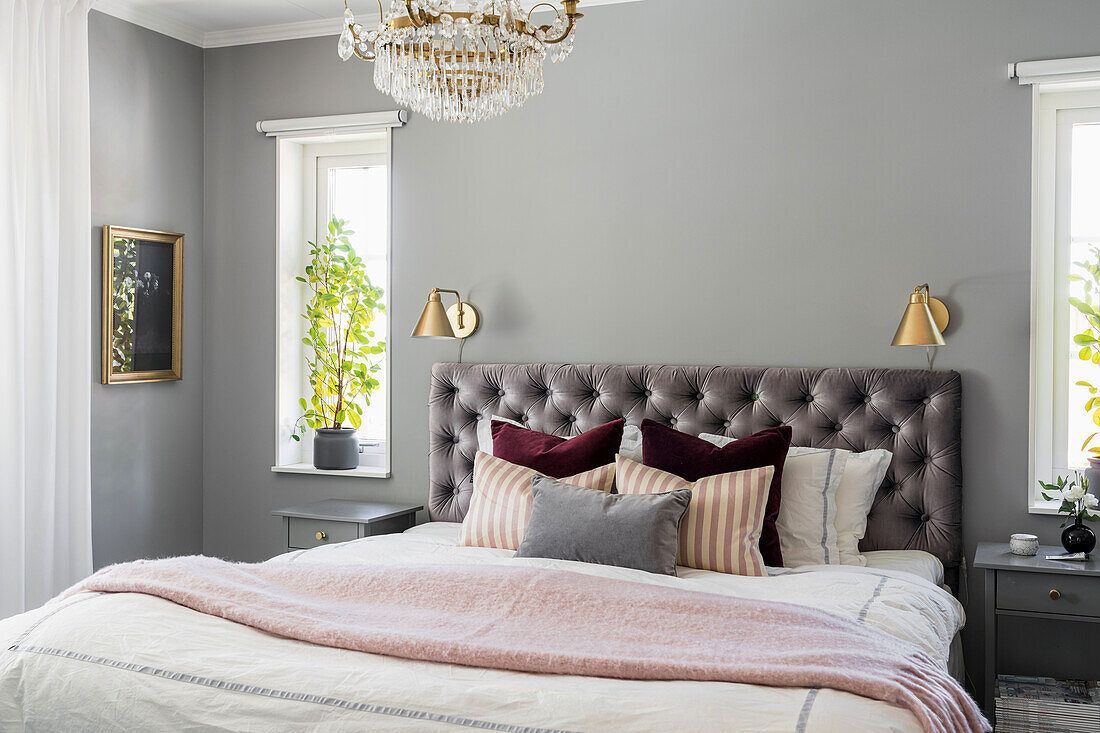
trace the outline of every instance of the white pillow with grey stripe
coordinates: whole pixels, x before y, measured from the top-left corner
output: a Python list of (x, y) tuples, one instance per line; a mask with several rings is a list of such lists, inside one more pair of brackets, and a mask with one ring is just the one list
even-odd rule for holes
[[(841, 561), (836, 524), (837, 506), (836, 495), (849, 455), (848, 451), (837, 449), (823, 449), (815, 452), (799, 454), (789, 452), (783, 467), (780, 512), (776, 523), (785, 567), (797, 567), (805, 565), (840, 565)], [(700, 438), (720, 447), (735, 441), (731, 438), (703, 433)]]
[[(866, 558), (859, 552), (859, 543), (866, 534), (869, 513), (878, 490), (884, 479), (892, 460), (892, 453), (883, 449), (872, 449), (860, 452), (848, 452), (845, 469), (836, 493), (837, 510), (835, 523), (841, 564), (860, 566), (866, 565)], [(822, 452), (826, 449), (791, 447), (788, 456)]]
[[(642, 462), (641, 447), (642, 438), (640, 428), (635, 425), (628, 425), (624, 427), (619, 453), (625, 457), (640, 463)], [(523, 424), (514, 420), (494, 415), (489, 420), (483, 419), (478, 421), (477, 428), (478, 450), (493, 456), (493, 441), (491, 429), (491, 420), (500, 421), (521, 428), (527, 428)], [(568, 440), (577, 436), (568, 436)]]
[(509, 424), (521, 428), (526, 428), (523, 424), (514, 420), (495, 415), (488, 419), (479, 419), (477, 425), (477, 430), (478, 450), (489, 455), (495, 455), (493, 452), (493, 441), (491, 429), (491, 421), (495, 420)]

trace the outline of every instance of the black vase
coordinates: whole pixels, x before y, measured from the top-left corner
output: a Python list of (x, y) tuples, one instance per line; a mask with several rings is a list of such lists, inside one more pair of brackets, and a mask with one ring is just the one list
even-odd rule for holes
[(1082, 552), (1088, 554), (1094, 550), (1096, 545), (1096, 536), (1092, 529), (1084, 525), (1079, 517), (1073, 526), (1068, 527), (1063, 531), (1061, 539), (1063, 546), (1067, 552), (1072, 553)]

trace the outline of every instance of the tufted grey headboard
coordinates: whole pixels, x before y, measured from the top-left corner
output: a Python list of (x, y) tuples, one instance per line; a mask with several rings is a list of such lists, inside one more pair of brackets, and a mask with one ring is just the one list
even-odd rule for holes
[(842, 448), (857, 451), (883, 447), (893, 453), (893, 461), (873, 505), (861, 550), (920, 549), (938, 556), (946, 568), (946, 581), (956, 592), (961, 551), (961, 468), (960, 427), (961, 383), (958, 372), (886, 369), (838, 369), (540, 364), (445, 364), (434, 365), (430, 395), (429, 516), (436, 521), (462, 521), (470, 502), (477, 421), (496, 415), (520, 420), (533, 429), (562, 436), (574, 435), (623, 416), (632, 425), (647, 417), (693, 435), (706, 432), (738, 437), (781, 424), (793, 426), (793, 445)]

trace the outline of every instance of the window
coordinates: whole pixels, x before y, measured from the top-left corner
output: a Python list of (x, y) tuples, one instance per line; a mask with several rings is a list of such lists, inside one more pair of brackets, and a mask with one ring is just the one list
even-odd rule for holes
[[(1080, 357), (1083, 348), (1072, 339), (1090, 327), (1085, 315), (1068, 303), (1071, 297), (1087, 299), (1084, 282), (1070, 276), (1088, 275), (1076, 262), (1098, 262), (1093, 248), (1100, 248), (1100, 210), (1094, 202), (1100, 201), (1100, 90), (1078, 83), (1073, 86), (1053, 84), (1035, 86), (1036, 127), (1035, 133), (1033, 221), (1032, 440), (1029, 506), (1033, 512), (1053, 512), (1055, 505), (1042, 499), (1037, 481), (1048, 481), (1087, 465), (1088, 453), (1081, 447), (1088, 436), (1100, 429), (1083, 407), (1090, 396), (1088, 389), (1076, 383), (1086, 381), (1100, 386), (1100, 366)], [(1093, 303), (1098, 297), (1093, 287)]]
[(346, 472), (317, 471), (312, 465), (312, 432), (307, 432), (299, 443), (292, 439), (295, 422), (300, 415), (299, 398), (312, 394), (304, 362), (308, 347), (301, 342), (307, 325), (301, 314), (311, 292), (294, 278), (302, 274), (308, 261), (308, 242), (325, 238), (329, 221), (333, 216), (346, 220), (353, 231), (350, 244), (363, 260), (372, 283), (384, 289), (383, 303), (390, 303), (390, 133), (388, 128), (371, 130), (355, 129), (334, 136), (331, 131), (283, 136), (278, 141), (277, 266), (276, 443), (274, 471), (366, 477), (390, 476), (390, 339), (388, 314), (380, 314), (373, 324), (375, 335), (387, 344), (378, 377), (381, 384), (364, 407), (363, 423), (359, 430), (360, 468)]
[[(321, 240), (326, 236), (328, 223), (333, 217), (345, 220), (354, 232), (350, 239), (356, 254), (365, 260), (367, 273), (372, 283), (384, 290), (383, 303), (388, 303), (389, 285), (389, 230), (388, 167), (384, 155), (334, 156), (318, 155), (316, 167), (316, 209), (314, 235)], [(364, 406), (363, 422), (359, 430), (361, 465), (383, 466), (388, 436), (388, 352), (382, 355), (380, 372), (376, 376), (382, 384), (371, 396), (370, 404)], [(388, 343), (388, 314), (382, 312), (373, 323), (375, 333)], [(309, 385), (307, 379), (303, 385), (304, 394), (308, 394)], [(318, 152), (324, 154), (323, 146)]]

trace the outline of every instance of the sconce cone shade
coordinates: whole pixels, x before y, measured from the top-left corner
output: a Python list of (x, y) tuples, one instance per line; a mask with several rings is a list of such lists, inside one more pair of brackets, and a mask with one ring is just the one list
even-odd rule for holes
[(428, 301), (412, 333), (412, 338), (433, 339), (456, 339), (456, 335), (446, 311), (442, 305), (440, 293), (434, 292), (429, 295)]
[[(937, 323), (929, 306), (929, 299), (926, 292), (913, 292), (891, 344), (895, 346), (944, 346), (945, 342), (941, 334), (941, 328)], [(946, 308), (944, 308), (944, 319), (946, 322)]]

